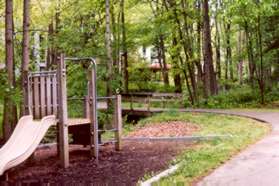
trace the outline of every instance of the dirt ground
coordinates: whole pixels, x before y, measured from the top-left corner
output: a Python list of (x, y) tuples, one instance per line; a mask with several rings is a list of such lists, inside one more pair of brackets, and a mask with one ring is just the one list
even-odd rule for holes
[[(56, 155), (56, 146), (54, 146), (42, 149), (36, 151), (34, 160), (25, 163), (9, 171), (9, 183), (14, 184), (16, 183), (36, 185), (49, 183), (53, 183), (61, 185), (83, 184), (104, 185), (135, 185), (145, 176), (157, 173), (167, 168), (172, 160), (182, 151), (193, 146), (193, 144), (182, 142), (124, 142), (122, 151), (115, 151), (113, 145), (108, 145), (101, 147), (99, 161), (98, 165), (95, 160), (90, 158), (89, 153), (89, 149), (82, 146), (70, 146), (70, 161), (71, 165), (67, 170), (60, 168), (58, 159)], [(147, 133), (151, 136), (169, 136), (169, 133), (175, 133), (171, 130), (185, 131), (178, 133), (181, 135), (188, 134), (188, 135), (196, 129), (184, 123), (167, 124), (156, 125), (158, 127), (147, 126), (138, 130), (134, 133), (130, 133), (129, 137), (137, 136), (140, 134)], [(185, 129), (179, 125), (184, 125)], [(158, 131), (162, 131), (160, 135), (158, 133)]]

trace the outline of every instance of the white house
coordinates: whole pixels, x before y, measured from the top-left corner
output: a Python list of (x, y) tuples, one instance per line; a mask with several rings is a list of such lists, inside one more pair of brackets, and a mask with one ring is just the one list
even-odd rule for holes
[(158, 56), (157, 51), (154, 46), (149, 46), (147, 47), (140, 47), (138, 50), (138, 52), (141, 58), (142, 58), (148, 62), (152, 64), (154, 63), (158, 63), (159, 62), (158, 60)]

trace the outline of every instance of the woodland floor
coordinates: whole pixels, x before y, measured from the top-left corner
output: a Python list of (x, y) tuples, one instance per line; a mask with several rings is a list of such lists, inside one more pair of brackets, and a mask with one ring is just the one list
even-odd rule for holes
[[(54, 146), (44, 149), (36, 150), (35, 160), (32, 162), (28, 162), (17, 167), (9, 172), (9, 182), (13, 184), (15, 183), (32, 184), (54, 183), (65, 184), (73, 184), (82, 183), (87, 184), (91, 183), (101, 185), (135, 185), (143, 178), (151, 175), (167, 168), (172, 160), (183, 151), (188, 148), (193, 147), (192, 143), (178, 142), (124, 142), (122, 151), (115, 151), (112, 144), (102, 147), (100, 153), (99, 163), (98, 166), (94, 160), (90, 158), (88, 148), (84, 148), (81, 146), (71, 146), (70, 155), (70, 161), (71, 165), (68, 169), (64, 170), (59, 167), (59, 162), (56, 156), (56, 147)], [(148, 134), (147, 136), (171, 136), (176, 133), (175, 131), (180, 130), (179, 135), (189, 135), (198, 129), (195, 125), (180, 122), (169, 123), (171, 122), (151, 125), (138, 129), (127, 136), (132, 137), (136, 137)]]

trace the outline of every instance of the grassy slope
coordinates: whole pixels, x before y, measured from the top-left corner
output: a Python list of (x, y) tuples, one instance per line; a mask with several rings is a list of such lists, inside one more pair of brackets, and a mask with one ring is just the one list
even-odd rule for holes
[(142, 121), (139, 123), (141, 124), (166, 121), (184, 121), (194, 123), (202, 127), (202, 129), (196, 133), (197, 135), (220, 134), (229, 134), (233, 136), (233, 138), (200, 143), (196, 147), (181, 154), (173, 163), (181, 162), (183, 166), (173, 175), (159, 182), (160, 185), (171, 185), (175, 183), (179, 185), (189, 184), (196, 179), (207, 174), (210, 171), (223, 163), (235, 154), (249, 145), (249, 144), (254, 143), (268, 133), (271, 129), (267, 125), (250, 119), (232, 116), (228, 116), (211, 114), (202, 114), (180, 113), (168, 113), (160, 114)]

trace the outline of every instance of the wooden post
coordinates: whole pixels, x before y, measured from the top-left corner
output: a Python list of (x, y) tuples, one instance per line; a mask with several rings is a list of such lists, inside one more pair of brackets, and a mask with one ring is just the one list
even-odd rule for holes
[(131, 100), (130, 105), (130, 109), (133, 110), (133, 95), (131, 95), (130, 102)]
[(147, 110), (150, 111), (151, 104), (150, 97), (152, 96), (148, 95), (147, 98)]
[(61, 164), (63, 168), (67, 168), (69, 165), (69, 154), (68, 133), (68, 126), (67, 122), (68, 118), (67, 103), (67, 97), (66, 76), (66, 68), (64, 60), (64, 56), (65, 55), (61, 54), (59, 59), (58, 60), (58, 67), (57, 71), (58, 81), (59, 90), (58, 93), (59, 113), (59, 118), (58, 116), (59, 122), (59, 153)]
[(122, 128), (122, 112), (121, 99), (121, 95), (117, 94), (119, 95), (116, 95), (115, 104), (114, 114), (115, 120), (114, 118), (116, 131), (115, 134), (115, 138), (117, 142), (115, 144), (115, 149), (117, 150), (121, 150), (122, 140), (121, 142)]
[(99, 151), (98, 136), (98, 127), (97, 108), (97, 87), (96, 82), (97, 84), (96, 73), (96, 65), (89, 70), (89, 94), (90, 112), (90, 150), (91, 156), (93, 156), (95, 157), (97, 162), (98, 162)]

